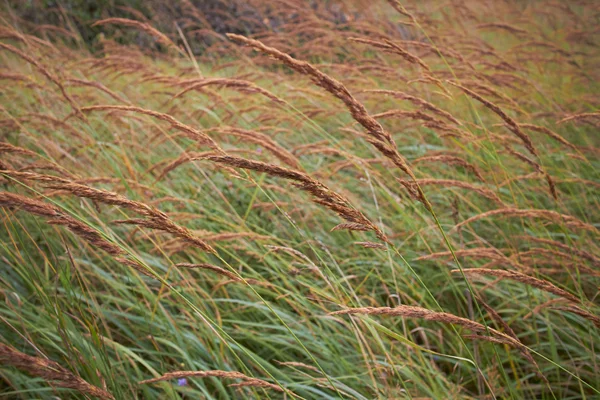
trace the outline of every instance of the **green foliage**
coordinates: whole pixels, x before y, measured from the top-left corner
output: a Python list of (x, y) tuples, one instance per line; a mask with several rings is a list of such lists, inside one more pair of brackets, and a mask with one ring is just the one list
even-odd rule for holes
[[(318, 69), (341, 81), (394, 138), (397, 151), (408, 161), (427, 200), (421, 198), (409, 179), (373, 146), (374, 140), (339, 99), (299, 72), (219, 39), (193, 60), (183, 51), (140, 52), (135, 39), (149, 34), (120, 26), (89, 28), (89, 21), (122, 14), (121, 4), (141, 9), (162, 32), (169, 12), (150, 2), (63, 2), (34, 2), (13, 4), (13, 13), (28, 20), (76, 30), (81, 40), (103, 49), (102, 56), (57, 39), (48, 45), (7, 25), (2, 42), (20, 49), (38, 65), (7, 47), (1, 49), (0, 193), (16, 194), (59, 209), (61, 215), (48, 216), (30, 207), (0, 204), (0, 341), (28, 355), (50, 359), (119, 399), (244, 398), (285, 398), (281, 391), (253, 386), (229, 386), (244, 381), (212, 377), (139, 384), (172, 371), (229, 371), (268, 381), (304, 399), (442, 398), (571, 399), (599, 397), (597, 328), (600, 246), (598, 123), (594, 116), (559, 122), (570, 115), (597, 112), (599, 50), (576, 36), (596, 29), (585, 5), (563, 8), (536, 1), (524, 4), (465, 2), (440, 7), (436, 1), (410, 3), (416, 24), (383, 3), (358, 2), (354, 8), (327, 1), (298, 11), (276, 2), (249, 2), (271, 26), (260, 39), (302, 60), (314, 61)], [(331, 229), (346, 221), (282, 175), (220, 165), (206, 158), (216, 151), (198, 137), (208, 135), (229, 155), (307, 173), (344, 199), (343, 206), (356, 208), (385, 232), (390, 242), (380, 241), (372, 231)], [(23, 366), (0, 365), (0, 396), (11, 398), (85, 398), (81, 393), (44, 380)], [(514, 337), (523, 347), (477, 337), (464, 325), (443, 320), (385, 315), (330, 315), (345, 308), (394, 307), (402, 305), (442, 312), (482, 324), (493, 339), (495, 330)], [(151, 206), (216, 249), (213, 254), (189, 245), (176, 231), (140, 223), (150, 218), (122, 198)], [(498, 105), (532, 140), (540, 156), (533, 156), (497, 113), (446, 82), (456, 80)], [(527, 282), (451, 272), (475, 268), (518, 271), (577, 297), (579, 303)], [(396, 53), (348, 41), (348, 35), (380, 40), (379, 34), (391, 38), (428, 63), (430, 73)], [(81, 222), (122, 253), (114, 257), (65, 220)], [(526, 37), (484, 27), (499, 15), (528, 31)], [(467, 219), (502, 208), (529, 210), (527, 215), (493, 215), (462, 225)], [(65, 189), (65, 181), (105, 191), (100, 194)], [(191, 46), (199, 46), (188, 25), (178, 20)], [(529, 129), (523, 123), (549, 128), (562, 142), (541, 130)], [(217, 268), (186, 268), (182, 264), (208, 264)], [(368, 92), (373, 89), (401, 92), (405, 95)], [(447, 111), (458, 123), (451, 122), (438, 111)], [(393, 116), (382, 114), (392, 109), (405, 112)]]

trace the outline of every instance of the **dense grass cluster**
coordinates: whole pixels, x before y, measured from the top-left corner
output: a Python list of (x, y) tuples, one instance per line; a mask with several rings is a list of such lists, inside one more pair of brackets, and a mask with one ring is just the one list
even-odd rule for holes
[[(254, 0), (245, 24), (254, 27), (250, 35), (221, 35), (189, 0), (178, 0), (175, 5), (184, 11), (173, 32), (161, 32), (142, 15), (99, 19), (93, 26), (111, 28), (92, 53), (80, 44), (66, 12), (61, 25), (31, 27), (5, 8), (0, 35), (0, 396), (11, 398), (193, 399), (200, 398), (372, 399), (376, 398), (579, 399), (600, 397), (599, 315), (600, 253), (600, 61), (599, 4), (593, 0), (547, 1), (348, 1)], [(125, 45), (116, 40), (121, 32), (133, 32), (158, 46)]]

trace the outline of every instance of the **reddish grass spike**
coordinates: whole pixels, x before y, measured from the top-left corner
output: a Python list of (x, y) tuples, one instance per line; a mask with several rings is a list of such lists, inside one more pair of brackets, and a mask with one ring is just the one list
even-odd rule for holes
[(242, 280), (238, 276), (231, 272), (220, 267), (209, 264), (203, 263), (196, 264), (184, 263), (175, 264), (176, 267), (190, 269), (204, 269), (211, 270), (221, 275), (223, 275), (233, 280), (238, 281)]
[(321, 374), (321, 371), (317, 368), (313, 366), (305, 364), (305, 363), (291, 361), (285, 362), (283, 362), (275, 360), (276, 363), (283, 366), (299, 367), (308, 369), (314, 372)]
[(531, 124), (520, 124), (521, 127), (534, 131), (545, 134), (553, 139), (566, 146), (573, 150), (577, 150), (577, 147), (568, 141), (558, 134), (545, 127)]
[(266, 46), (262, 42), (244, 37), (236, 34), (226, 34), (230, 39), (244, 44), (271, 56), (280, 61), (295, 71), (305, 75), (309, 76), (314, 83), (332, 94), (344, 103), (355, 120), (361, 124), (366, 130), (370, 136), (367, 140), (379, 150), (383, 154), (392, 160), (397, 167), (410, 176), (414, 178), (413, 173), (404, 159), (398, 152), (395, 142), (391, 135), (369, 114), (364, 106), (354, 98), (345, 86), (341, 83), (325, 74), (307, 62), (297, 60), (289, 55), (282, 52), (274, 48)]
[(399, 0), (387, 0), (388, 3), (399, 13), (411, 19), (411, 23), (416, 24), (416, 20), (414, 16), (408, 12), (404, 6), (403, 6)]
[(413, 160), (414, 165), (421, 162), (442, 162), (451, 165), (459, 165), (472, 172), (480, 181), (485, 182), (485, 180), (478, 168), (472, 164), (461, 158), (456, 156), (442, 154), (442, 155), (423, 156)]
[(162, 33), (150, 25), (146, 23), (124, 18), (107, 18), (96, 22), (91, 25), (93, 27), (105, 25), (110, 24), (114, 24), (127, 26), (136, 28), (154, 37), (161, 43), (169, 47), (174, 48), (180, 52), (182, 52), (172, 41), (172, 40)]
[(257, 378), (249, 377), (239, 372), (218, 370), (214, 370), (210, 371), (178, 371), (166, 373), (159, 377), (141, 381), (138, 384), (145, 384), (158, 382), (172, 379), (176, 379), (192, 377), (197, 377), (201, 378), (210, 377), (216, 377), (226, 379), (240, 379), (244, 381), (243, 386), (253, 386), (269, 388), (281, 392), (285, 390), (279, 386)]
[(0, 343), (0, 364), (7, 366), (12, 366), (31, 375), (41, 378), (56, 386), (66, 388), (73, 389), (83, 394), (105, 400), (114, 400), (114, 396), (105, 390), (92, 385), (78, 376), (74, 374), (59, 364), (46, 358), (36, 357), (30, 356), (17, 350), (10, 346)]
[(270, 175), (294, 181), (296, 187), (311, 194), (315, 198), (315, 202), (322, 205), (335, 212), (350, 223), (356, 224), (367, 227), (374, 232), (381, 241), (389, 242), (389, 240), (382, 231), (357, 209), (351, 207), (349, 201), (320, 182), (314, 179), (305, 173), (289, 169), (275, 165), (233, 156), (207, 156), (206, 159), (219, 164), (223, 164), (237, 168), (252, 170), (266, 173)]
[(388, 248), (384, 245), (379, 243), (369, 242), (355, 242), (352, 244), (360, 246), (365, 248), (378, 249), (386, 250)]
[[(488, 275), (504, 279), (508, 279), (520, 282), (537, 288), (544, 291), (551, 293), (575, 303), (581, 303), (579, 298), (547, 281), (529, 276), (525, 274), (516, 271), (500, 270), (481, 268), (473, 268), (469, 269), (463, 269), (465, 275), (469, 275), (473, 274), (480, 275)], [(452, 270), (453, 273), (458, 273), (462, 270)]]
[(506, 148), (509, 153), (515, 156), (526, 163), (534, 167), (538, 173), (544, 176), (548, 184), (550, 193), (556, 201), (558, 199), (558, 194), (556, 188), (555, 182), (551, 176), (547, 171), (543, 169), (541, 165), (535, 161), (530, 159), (524, 155), (512, 149), (507, 146)]
[(205, 159), (209, 155), (214, 153), (210, 151), (208, 152), (187, 152), (182, 154), (176, 159), (171, 162), (165, 167), (163, 169), (159, 176), (156, 179), (156, 181), (160, 181), (170, 172), (182, 165), (189, 162)]
[(521, 347), (522, 344), (509, 336), (496, 330), (485, 326), (477, 322), (445, 312), (437, 312), (419, 307), (401, 305), (393, 308), (389, 307), (374, 307), (350, 308), (329, 313), (329, 315), (349, 315), (356, 314), (400, 316), (410, 318), (422, 319), (450, 324), (458, 325), (468, 329), (474, 332), (483, 333), (489, 333), (498, 338), (502, 339), (516, 347)]
[(499, 344), (511, 344), (511, 342), (506, 340), (506, 339), (490, 336), (481, 335), (477, 335), (473, 334), (474, 335), (463, 335), (464, 338), (472, 340), (481, 340)]
[(48, 184), (47, 186), (53, 189), (66, 191), (78, 197), (88, 198), (101, 203), (119, 206), (132, 210), (146, 217), (147, 220), (135, 219), (115, 221), (115, 223), (133, 224), (136, 225), (164, 231), (172, 234), (186, 242), (206, 252), (216, 253), (214, 248), (200, 239), (194, 236), (189, 229), (178, 225), (174, 222), (163, 212), (155, 208), (144, 203), (132, 200), (118, 194), (106, 190), (96, 189), (88, 186), (62, 180), (62, 182)]
[(428, 72), (432, 72), (431, 71), (430, 67), (422, 60), (418, 57), (410, 53), (401, 47), (397, 44), (391, 41), (386, 39), (385, 42), (390, 48), (394, 52), (398, 54), (410, 62), (419, 65)]
[(52, 73), (43, 65), (39, 62), (33, 58), (29, 56), (20, 50), (10, 45), (0, 42), (0, 49), (5, 49), (20, 57), (32, 65), (46, 77), (50, 81), (56, 85), (59, 89), (61, 93), (73, 109), (77, 115), (81, 114), (80, 110), (70, 95), (66, 91), (64, 87), (57, 77)]
[(344, 230), (366, 231), (370, 230), (370, 227), (361, 224), (355, 223), (344, 223), (336, 225), (333, 229), (332, 227), (331, 231)]
[(26, 155), (34, 157), (40, 156), (36, 153), (30, 150), (19, 147), (6, 142), (0, 142), (0, 154), (5, 153), (11, 153), (15, 154)]
[(487, 23), (483, 24), (476, 25), (476, 29), (501, 29), (509, 32), (515, 34), (523, 34), (527, 35), (528, 33), (527, 31), (513, 26), (508, 24), (502, 23)]
[(592, 314), (585, 310), (577, 306), (557, 306), (552, 309), (570, 312), (578, 315), (590, 321), (598, 328), (600, 328), (600, 318), (596, 315)]
[(479, 247), (475, 248), (454, 250), (454, 252), (447, 251), (434, 253), (418, 257), (416, 260), (422, 261), (443, 258), (449, 258), (454, 256), (459, 257), (468, 257), (474, 259), (490, 259), (502, 263), (506, 263), (518, 267), (517, 263), (513, 261), (496, 248), (484, 247)]
[(432, 72), (430, 68), (423, 60), (407, 51), (397, 44), (389, 40), (385, 39), (384, 42), (381, 42), (369, 39), (359, 38), (350, 38), (350, 40), (359, 43), (367, 44), (384, 50), (399, 55), (407, 61), (412, 64), (416, 64), (422, 67), (428, 73)]
[(463, 124), (448, 112), (443, 110), (437, 106), (421, 98), (399, 91), (388, 90), (380, 89), (373, 89), (369, 90), (364, 90), (360, 93), (372, 93), (390, 95), (396, 98), (409, 101), (414, 104), (430, 111), (440, 116), (457, 125), (462, 126)]
[(302, 170), (299, 160), (291, 153), (268, 136), (260, 132), (259, 132), (232, 127), (220, 127), (214, 131), (241, 138), (261, 146), (274, 155), (278, 159), (289, 166), (298, 170)]
[[(493, 320), (501, 326), (508, 335), (520, 343), (522, 343), (519, 339), (517, 335), (507, 322), (503, 319), (497, 311), (490, 306), (480, 297), (478, 297), (477, 300), (484, 308)], [(548, 379), (541, 372), (537, 363), (525, 345), (518, 348), (524, 358), (525, 358), (535, 367), (537, 376), (544, 381), (549, 384)]]
[[(418, 179), (415, 181), (418, 185), (423, 186), (436, 185), (444, 187), (457, 187), (465, 189), (471, 190), (502, 205), (504, 204), (497, 194), (490, 190), (485, 188), (478, 187), (467, 182), (457, 180), (443, 179)], [(406, 181), (401, 183), (406, 186)]]
[(257, 93), (262, 95), (276, 103), (284, 106), (286, 102), (269, 91), (258, 86), (252, 82), (239, 79), (215, 78), (208, 78), (206, 79), (202, 79), (191, 82), (181, 91), (173, 96), (170, 100), (173, 100), (182, 96), (186, 93), (190, 91), (199, 89), (203, 87), (212, 85), (236, 89), (242, 92), (251, 93)]
[(557, 211), (538, 209), (520, 209), (507, 207), (489, 211), (469, 218), (453, 227), (452, 231), (463, 226), (479, 220), (493, 216), (522, 217), (543, 218), (559, 225), (564, 223), (568, 226), (585, 230), (592, 232), (596, 234), (600, 234), (597, 228), (574, 217), (556, 212)]
[(558, 121), (557, 124), (562, 124), (568, 122), (581, 120), (592, 119), (599, 119), (600, 117), (600, 112), (593, 112), (589, 113), (582, 113), (569, 116)]
[(600, 265), (600, 257), (598, 257), (589, 252), (579, 249), (573, 247), (573, 246), (553, 240), (528, 236), (518, 236), (517, 239), (530, 240), (539, 243), (543, 243), (555, 248), (560, 248), (569, 252), (570, 253), (575, 254), (590, 261), (595, 265)]
[(72, 78), (65, 81), (70, 85), (77, 86), (94, 87), (107, 94), (111, 97), (117, 101), (121, 103), (130, 104), (130, 102), (108, 88), (100, 82), (90, 81), (79, 79)]
[(109, 111), (113, 110), (115, 111), (132, 112), (151, 116), (160, 120), (168, 122), (175, 128), (186, 134), (190, 138), (199, 142), (207, 145), (214, 150), (224, 154), (223, 150), (218, 145), (215, 141), (202, 132), (180, 122), (170, 115), (163, 113), (134, 106), (114, 105), (97, 105), (93, 106), (83, 107), (79, 110), (84, 113), (99, 111)]
[(499, 107), (493, 103), (485, 99), (481, 96), (473, 91), (461, 85), (451, 81), (446, 81), (447, 83), (460, 89), (471, 97), (477, 100), (489, 109), (491, 110), (503, 119), (509, 127), (509, 128), (523, 143), (529, 152), (535, 156), (537, 156), (537, 151), (528, 135), (521, 130), (518, 123), (509, 116)]
[(49, 224), (65, 226), (75, 234), (94, 246), (103, 250), (112, 256), (119, 262), (130, 266), (145, 275), (154, 278), (152, 275), (141, 266), (134, 262), (125, 258), (126, 253), (119, 247), (105, 239), (94, 229), (74, 218), (66, 214), (56, 206), (23, 196), (5, 192), (0, 192), (0, 207), (15, 207), (31, 214), (47, 218)]

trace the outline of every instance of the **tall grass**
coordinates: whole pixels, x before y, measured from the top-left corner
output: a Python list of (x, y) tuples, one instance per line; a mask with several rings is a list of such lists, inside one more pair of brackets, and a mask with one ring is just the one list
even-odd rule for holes
[[(64, 26), (37, 30), (4, 9), (0, 46), (1, 113), (0, 122), (0, 362), (0, 394), (8, 398), (353, 398), (581, 399), (600, 396), (598, 291), (600, 272), (599, 154), (600, 56), (596, 21), (598, 9), (594, 1), (462, 2), (414, 1), (301, 2), (255, 1), (245, 23), (257, 28), (246, 35), (220, 35), (189, 1), (179, 4), (187, 10), (173, 33), (158, 31), (151, 22), (112, 17), (95, 21), (95, 26), (110, 25), (115, 36), (98, 37), (97, 54), (72, 45), (77, 35), (66, 13)], [(141, 38), (164, 45), (161, 49), (118, 44), (118, 31), (137, 31)]]

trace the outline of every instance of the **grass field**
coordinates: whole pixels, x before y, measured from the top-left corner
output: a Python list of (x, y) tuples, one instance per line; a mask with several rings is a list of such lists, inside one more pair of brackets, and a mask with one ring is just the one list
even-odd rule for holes
[(60, 25), (30, 25), (4, 4), (0, 34), (0, 398), (198, 399), (255, 398), (296, 399), (600, 399), (600, 169), (600, 5), (595, 1), (388, 1), (316, 2), (289, 0), (250, 1), (244, 18), (247, 34), (222, 35), (189, 0), (172, 2), (183, 11), (172, 32), (158, 32), (155, 22), (124, 8), (122, 16), (94, 21), (103, 33), (87, 46), (65, 11)]

